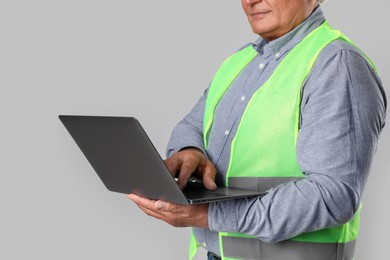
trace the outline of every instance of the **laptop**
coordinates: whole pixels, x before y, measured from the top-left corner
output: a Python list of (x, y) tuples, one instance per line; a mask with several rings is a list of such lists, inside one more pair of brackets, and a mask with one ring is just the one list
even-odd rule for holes
[(186, 188), (181, 190), (148, 136), (137, 119), (129, 117), (86, 116), (60, 115), (59, 118), (108, 190), (115, 192), (127, 194), (133, 193), (147, 198), (166, 201), (181, 204), (194, 204), (264, 195), (264, 192), (226, 187), (220, 187), (212, 191), (207, 190), (200, 181), (191, 178)]

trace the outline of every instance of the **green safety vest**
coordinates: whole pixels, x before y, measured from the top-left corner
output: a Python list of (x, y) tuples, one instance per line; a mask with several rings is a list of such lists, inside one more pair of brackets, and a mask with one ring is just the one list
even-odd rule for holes
[[(321, 50), (334, 40), (343, 40), (351, 44), (350, 40), (339, 31), (332, 29), (326, 21), (323, 24), (308, 35), (283, 59), (267, 82), (256, 91), (249, 102), (244, 112), (236, 134), (232, 142), (230, 158), (226, 179), (226, 186), (231, 186), (264, 191), (284, 183), (301, 180), (306, 177), (301, 170), (296, 157), (296, 143), (298, 134), (301, 91), (302, 86)], [(219, 236), (220, 250), (222, 259), (231, 259), (314, 260), (344, 260), (353, 259), (355, 244), (359, 229), (360, 209), (348, 223), (338, 226), (302, 234), (289, 240), (273, 244), (267, 243), (248, 235), (240, 233), (220, 232)], [(227, 89), (237, 76), (258, 53), (250, 46), (229, 57), (221, 66), (217, 72), (210, 86), (205, 106), (204, 121), (204, 143), (207, 151), (209, 134), (213, 121), (215, 108)], [(190, 245), (190, 260), (194, 257), (196, 250), (200, 245), (193, 236)]]

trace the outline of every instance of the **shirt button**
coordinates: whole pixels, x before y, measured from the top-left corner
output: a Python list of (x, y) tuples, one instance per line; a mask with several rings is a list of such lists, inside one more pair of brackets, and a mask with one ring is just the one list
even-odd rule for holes
[(280, 53), (279, 52), (275, 54), (275, 57), (278, 58), (280, 57)]
[(242, 96), (241, 99), (241, 101), (244, 101), (246, 97), (244, 96)]
[(230, 131), (228, 130), (226, 130), (224, 134), (225, 134), (225, 136), (229, 135)]
[(262, 69), (266, 66), (262, 63), (260, 65), (259, 63), (259, 68)]
[(204, 242), (203, 241), (202, 246), (205, 248), (207, 248), (207, 244)]

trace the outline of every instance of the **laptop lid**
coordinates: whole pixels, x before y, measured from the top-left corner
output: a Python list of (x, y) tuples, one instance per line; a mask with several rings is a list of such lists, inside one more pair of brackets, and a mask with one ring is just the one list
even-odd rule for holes
[[(182, 204), (206, 203), (208, 202), (242, 197), (262, 195), (264, 193), (239, 189), (220, 187), (215, 191), (209, 191), (204, 188), (203, 184), (195, 183), (190, 183), (184, 192), (179, 188), (174, 178), (169, 171), (161, 157), (137, 119), (130, 117), (75, 116), (71, 115), (59, 115), (60, 119), (91, 165), (108, 190), (126, 194), (134, 193), (141, 196), (153, 199), (157, 199)], [(187, 197), (184, 193), (189, 193)]]

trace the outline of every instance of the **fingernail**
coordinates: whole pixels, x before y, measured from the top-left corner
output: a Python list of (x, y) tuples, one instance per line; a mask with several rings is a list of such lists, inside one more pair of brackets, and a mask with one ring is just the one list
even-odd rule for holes
[(157, 201), (156, 203), (156, 207), (158, 210), (162, 210), (164, 207), (164, 203), (161, 201)]

